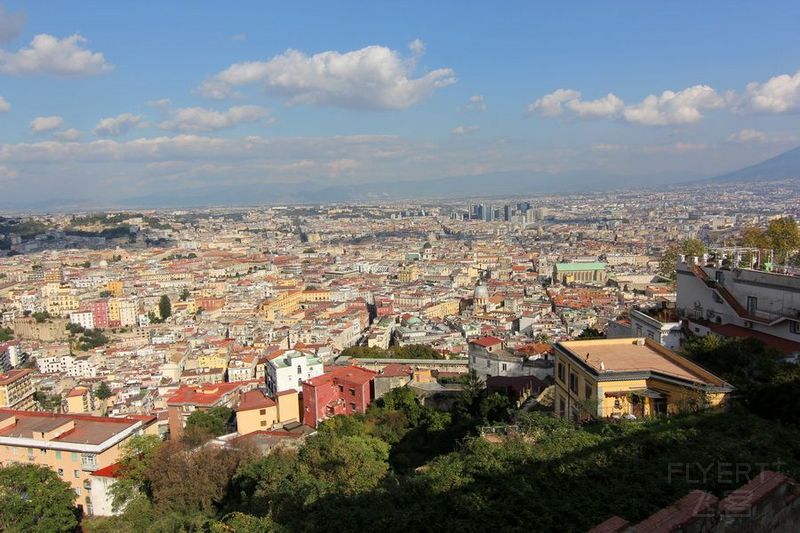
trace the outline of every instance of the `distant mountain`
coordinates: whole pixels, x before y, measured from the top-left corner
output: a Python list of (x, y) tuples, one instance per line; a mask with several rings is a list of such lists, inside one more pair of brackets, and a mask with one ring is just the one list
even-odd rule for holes
[(744, 168), (705, 180), (703, 181), (734, 182), (759, 180), (763, 181), (790, 179), (800, 179), (800, 146), (761, 162)]

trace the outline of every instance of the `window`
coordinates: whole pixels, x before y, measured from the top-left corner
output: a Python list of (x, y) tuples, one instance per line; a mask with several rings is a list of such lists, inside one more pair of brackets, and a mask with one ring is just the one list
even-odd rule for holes
[(58, 460), (62, 459), (61, 458), (61, 452), (60, 450), (56, 450), (55, 453), (55, 458)]
[(566, 412), (566, 408), (564, 399), (563, 398), (559, 398), (559, 414), (561, 417), (565, 416)]
[(266, 409), (260, 409), (259, 414), (261, 415), (265, 415), (266, 413)]
[(589, 384), (585, 384), (585, 389), (584, 391), (586, 400), (587, 399), (591, 399), (592, 395), (592, 388)]
[(91, 481), (90, 479), (86, 479), (83, 484), (83, 488), (87, 490), (91, 490)]
[(648, 331), (647, 336), (649, 339), (654, 340), (655, 340), (654, 332), (650, 331)]
[(340, 393), (343, 392), (344, 389), (342, 385), (340, 385), (339, 384), (338, 389)]
[(76, 462), (78, 461), (78, 453), (76, 452), (72, 452), (71, 455), (71, 461)]
[(33, 449), (29, 448), (28, 447), (27, 453), (28, 451), (28, 460), (33, 461), (34, 459), (34, 453)]
[(636, 330), (636, 337), (641, 337), (642, 335), (642, 327), (637, 325)]
[(507, 365), (506, 363), (502, 363), (502, 370), (507, 370)]
[(751, 314), (755, 313), (757, 309), (757, 298), (752, 296), (748, 296), (747, 299), (747, 312)]
[(790, 322), (790, 332), (796, 334), (800, 334), (800, 322)]
[(74, 491), (78, 497), (81, 493), (81, 489), (80, 487), (76, 487), (75, 486)]
[(351, 388), (350, 387), (349, 392), (351, 396), (355, 396), (355, 389)]
[(59, 477), (63, 477), (64, 473), (64, 470), (62, 468), (58, 468), (57, 471)]
[(302, 367), (303, 366), (299, 365), (297, 367), (297, 372), (298, 374), (302, 374)]
[(80, 476), (80, 470), (75, 469), (73, 472), (74, 478), (79, 478)]
[(559, 363), (558, 366), (558, 379), (562, 382), (566, 381), (565, 380), (565, 367), (563, 363)]
[(260, 421), (260, 427), (265, 427), (267, 424), (268, 423), (264, 420)]
[(578, 390), (578, 378), (576, 374), (572, 372), (570, 372), (569, 377), (569, 387), (570, 391), (576, 394), (577, 394)]
[(486, 367), (489, 368), (490, 366), (490, 362), (488, 359), (486, 362)]
[(356, 409), (356, 404), (354, 403), (350, 403), (350, 408), (355, 411)]

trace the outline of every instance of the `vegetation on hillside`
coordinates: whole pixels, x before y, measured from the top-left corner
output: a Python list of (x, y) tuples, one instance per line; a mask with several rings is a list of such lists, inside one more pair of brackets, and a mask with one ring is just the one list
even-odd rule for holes
[(355, 346), (347, 348), (341, 352), (342, 356), (357, 358), (386, 358), (409, 359), (445, 359), (444, 355), (440, 352), (427, 345), (421, 344), (412, 344), (403, 346), (392, 346), (388, 350), (377, 347)]

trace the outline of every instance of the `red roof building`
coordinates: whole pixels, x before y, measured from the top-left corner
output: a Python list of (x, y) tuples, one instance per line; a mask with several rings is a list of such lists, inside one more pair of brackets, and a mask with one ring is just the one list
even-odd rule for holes
[(349, 415), (356, 413), (364, 413), (374, 397), (374, 388), (373, 379), (377, 373), (357, 366), (335, 367), (324, 374), (303, 382), (303, 423), (312, 427), (317, 427), (320, 422), (327, 418), (342, 414)]

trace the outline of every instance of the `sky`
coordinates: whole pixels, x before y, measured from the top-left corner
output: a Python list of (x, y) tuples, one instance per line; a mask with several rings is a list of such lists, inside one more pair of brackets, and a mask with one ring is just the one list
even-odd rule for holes
[(315, 186), (420, 180), (510, 172), (530, 173), (532, 180), (579, 174), (613, 176), (621, 186), (632, 187), (712, 176), (763, 160), (800, 144), (800, 41), (797, 37), (800, 2), (677, 1), (673, 2), (349, 2), (72, 1), (46, 2), (0, 0), (0, 204), (82, 198), (101, 206), (146, 193), (256, 184), (311, 184)]

